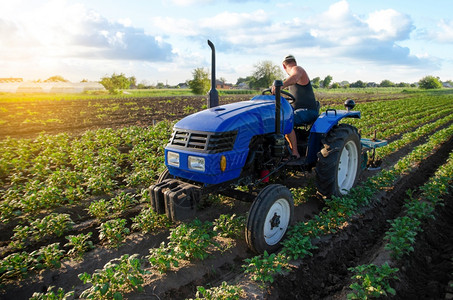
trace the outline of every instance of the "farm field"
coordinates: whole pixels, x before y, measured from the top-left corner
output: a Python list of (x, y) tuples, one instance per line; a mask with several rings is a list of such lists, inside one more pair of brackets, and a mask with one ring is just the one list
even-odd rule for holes
[[(353, 98), (362, 114), (362, 119), (346, 120), (361, 131), (361, 136), (371, 138), (377, 129), (377, 138), (389, 140), (389, 145), (378, 150), (376, 155), (382, 162), (382, 170), (364, 170), (359, 186), (342, 198), (322, 199), (316, 194), (312, 172), (271, 179), (291, 187), (296, 206), (295, 211), (296, 221), (278, 254), (256, 256), (246, 248), (243, 230), (249, 204), (214, 195), (203, 202), (195, 221), (175, 224), (151, 211), (147, 199), (147, 187), (156, 181), (163, 169), (163, 150), (176, 120), (203, 108), (205, 97), (185, 95), (149, 97), (130, 95), (122, 97), (38, 98), (27, 97), (11, 99), (6, 95), (0, 96), (0, 256), (0, 299), (45, 299), (45, 295), (69, 293), (68, 298), (186, 299), (200, 297), (216, 299), (228, 294), (230, 298), (281, 299), (364, 299), (371, 296), (385, 295), (400, 299), (443, 299), (453, 292), (453, 90), (424, 91), (395, 89), (386, 90), (317, 91), (316, 95), (323, 108), (341, 109), (346, 99)], [(221, 95), (220, 104), (250, 99), (250, 95)]]

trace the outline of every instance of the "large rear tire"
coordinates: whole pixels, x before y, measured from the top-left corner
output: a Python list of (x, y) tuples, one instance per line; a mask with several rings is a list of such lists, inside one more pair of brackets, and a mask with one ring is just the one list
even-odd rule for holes
[(265, 187), (259, 194), (251, 206), (247, 220), (247, 225), (245, 231), (245, 235), (247, 244), (252, 251), (261, 255), (265, 250), (269, 253), (277, 251), (281, 246), (280, 242), (283, 240), (288, 228), (293, 223), (294, 203), (290, 190), (282, 185), (276, 184), (272, 184)]
[(354, 187), (361, 172), (361, 151), (360, 136), (356, 128), (347, 124), (340, 124), (333, 127), (322, 141), (324, 146), (318, 154), (318, 162), (316, 168), (316, 181), (318, 192), (327, 197), (334, 196), (341, 196), (346, 194)]

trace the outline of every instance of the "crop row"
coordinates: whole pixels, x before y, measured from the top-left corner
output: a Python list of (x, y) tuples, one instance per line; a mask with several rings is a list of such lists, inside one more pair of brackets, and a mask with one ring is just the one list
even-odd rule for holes
[(360, 129), (363, 136), (373, 136), (376, 129), (379, 139), (388, 139), (395, 135), (410, 131), (413, 128), (432, 121), (452, 114), (453, 110), (453, 97), (446, 97), (439, 99), (431, 99), (432, 102), (424, 98), (414, 98), (383, 102), (376, 102), (363, 105), (362, 103), (357, 109), (361, 110), (362, 119), (355, 119), (350, 122)]
[(348, 299), (363, 299), (376, 298), (390, 294), (395, 295), (395, 291), (390, 284), (390, 280), (398, 278), (399, 269), (390, 267), (414, 251), (413, 245), (415, 244), (417, 234), (422, 231), (422, 224), (427, 221), (435, 219), (434, 211), (437, 206), (444, 206), (443, 196), (451, 191), (451, 186), (453, 182), (453, 153), (450, 153), (450, 157), (445, 164), (441, 166), (430, 180), (420, 188), (422, 194), (417, 198), (412, 197), (412, 191), (407, 192), (409, 197), (405, 200), (405, 214), (393, 220), (389, 220), (391, 227), (385, 234), (384, 240), (386, 250), (390, 251), (390, 255), (393, 260), (387, 261), (379, 266), (372, 263), (358, 266), (349, 269), (355, 274), (351, 277), (354, 281), (349, 287), (354, 291), (348, 295)]
[[(165, 273), (171, 268), (178, 270), (180, 262), (206, 259), (215, 250), (225, 251), (231, 245), (216, 241), (216, 237), (238, 238), (238, 233), (242, 233), (245, 225), (245, 218), (232, 215), (222, 215), (213, 222), (202, 222), (197, 219), (189, 223), (183, 223), (169, 231), (168, 243), (163, 243), (157, 248), (151, 248), (146, 259), (150, 267), (145, 271), (143, 258), (133, 255), (124, 255), (120, 258), (111, 260), (101, 269), (96, 270), (93, 274), (83, 273), (79, 274), (80, 280), (84, 283), (91, 283), (91, 287), (82, 292), (81, 297), (92, 299), (121, 299), (123, 293), (133, 290), (140, 291), (143, 283), (143, 276), (155, 272)], [(30, 253), (23, 251), (12, 254), (4, 258), (0, 264), (0, 279), (2, 283), (10, 279), (26, 277), (30, 272), (48, 268), (60, 268), (62, 260), (73, 258), (80, 259), (84, 252), (93, 247), (89, 240), (91, 233), (74, 236), (67, 236), (68, 242), (65, 246), (72, 246), (67, 252), (60, 248), (60, 243), (50, 244)], [(112, 226), (114, 231), (125, 229), (123, 225), (116, 224)], [(70, 295), (74, 292), (66, 293), (59, 288), (61, 295)], [(49, 290), (47, 296), (56, 295), (55, 291)], [(119, 218), (102, 223), (116, 223)], [(114, 238), (124, 239), (124, 237), (113, 234)], [(34, 297), (44, 296), (35, 293)]]
[(103, 129), (95, 131), (89, 131), (80, 137), (73, 138), (66, 134), (60, 134), (55, 136), (43, 135), (34, 140), (22, 139), (7, 139), (0, 142), (0, 182), (3, 186), (0, 202), (2, 222), (7, 222), (13, 218), (25, 215), (34, 215), (45, 209), (50, 209), (64, 205), (77, 203), (86, 199), (90, 196), (108, 194), (120, 188), (129, 187), (140, 187), (147, 186), (156, 180), (159, 173), (163, 167), (163, 147), (168, 140), (172, 124), (168, 122), (161, 122), (151, 128), (129, 127), (116, 131), (109, 129)]

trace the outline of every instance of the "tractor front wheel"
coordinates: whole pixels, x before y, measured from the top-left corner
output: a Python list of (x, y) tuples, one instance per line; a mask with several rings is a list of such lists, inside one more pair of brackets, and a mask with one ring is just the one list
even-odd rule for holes
[(292, 195), (289, 189), (282, 185), (276, 184), (271, 184), (264, 188), (259, 194), (251, 206), (247, 220), (247, 225), (245, 231), (246, 242), (250, 249), (256, 253), (261, 254), (266, 250), (269, 254), (276, 251), (281, 247), (280, 243), (283, 239), (287, 231), (288, 227), (292, 224), (294, 211), (294, 204)]
[(322, 141), (324, 147), (318, 154), (318, 162), (316, 168), (316, 180), (318, 191), (323, 195), (328, 197), (333, 196), (341, 196), (347, 194), (351, 188), (353, 188), (361, 171), (361, 151), (360, 136), (356, 128), (347, 124), (342, 124), (334, 126)]

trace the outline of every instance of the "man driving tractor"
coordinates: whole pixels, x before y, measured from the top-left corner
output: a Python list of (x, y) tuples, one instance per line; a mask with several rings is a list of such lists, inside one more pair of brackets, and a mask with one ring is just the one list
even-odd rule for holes
[[(289, 76), (283, 83), (282, 89), (289, 87), (289, 91), (296, 99), (292, 105), (294, 109), (294, 125), (297, 126), (315, 121), (319, 114), (319, 108), (317, 104), (311, 83), (306, 71), (302, 67), (297, 65), (296, 58), (292, 55), (287, 55), (282, 62), (283, 67)], [(297, 148), (297, 138), (294, 129), (286, 137), (292, 150), (292, 155), (301, 158)], [(272, 93), (275, 93), (275, 86), (272, 86)]]

